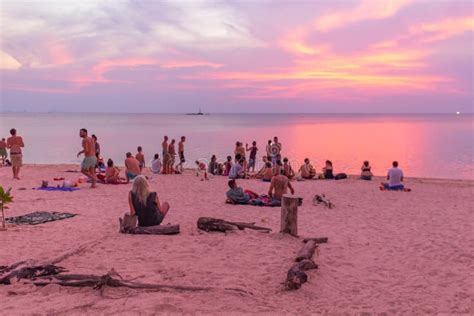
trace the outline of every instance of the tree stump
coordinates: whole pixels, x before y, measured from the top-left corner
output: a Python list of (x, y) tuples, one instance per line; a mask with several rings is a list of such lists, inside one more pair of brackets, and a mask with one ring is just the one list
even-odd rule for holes
[(297, 212), (300, 199), (295, 196), (286, 194), (282, 196), (281, 211), (281, 226), (280, 233), (287, 233), (291, 235), (296, 237), (298, 236), (297, 231)]

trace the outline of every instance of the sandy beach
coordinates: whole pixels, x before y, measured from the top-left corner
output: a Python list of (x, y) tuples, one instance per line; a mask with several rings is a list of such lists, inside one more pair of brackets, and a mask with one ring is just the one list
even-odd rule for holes
[[(0, 265), (9, 265), (24, 259), (47, 260), (83, 244), (91, 243), (85, 250), (59, 263), (71, 273), (106, 274), (112, 267), (124, 278), (143, 282), (178, 285), (211, 286), (222, 290), (207, 292), (152, 291), (115, 288), (107, 288), (102, 297), (99, 291), (89, 288), (76, 289), (50, 285), (42, 288), (19, 283), (8, 286), (0, 286), (1, 314), (151, 314), (155, 313), (178, 314), (241, 314), (252, 313), (272, 315), (289, 314), (305, 315), (321, 313), (398, 313), (421, 314), (429, 313), (472, 314), (474, 253), (473, 218), (473, 197), (474, 181), (464, 180), (407, 179), (406, 184), (413, 192), (381, 192), (378, 187), (380, 177), (370, 182), (355, 179), (293, 182), (296, 192), (304, 201), (298, 212), (300, 239), (280, 234), (280, 208), (273, 208), (225, 204), (227, 177), (214, 177), (207, 181), (201, 181), (190, 170), (183, 175), (155, 176), (149, 182), (162, 201), (169, 201), (171, 208), (163, 223), (181, 224), (181, 234), (172, 236), (128, 235), (118, 233), (118, 218), (128, 211), (127, 194), (132, 185), (101, 185), (94, 190), (84, 183), (76, 192), (49, 192), (32, 190), (44, 180), (54, 183), (53, 178), (77, 179), (80, 174), (64, 172), (79, 169), (78, 165), (26, 165), (21, 172), (22, 181), (12, 180), (10, 168), (0, 168), (0, 186), (13, 188), (14, 201), (7, 212), (7, 217), (38, 211), (76, 212), (77, 217), (34, 226), (9, 226), (6, 231), (0, 231)], [(309, 271), (310, 280), (297, 291), (285, 291), (282, 284), (304, 237), (324, 237), (329, 237), (329, 243), (320, 245), (316, 261), (320, 269)], [(195, 222), (201, 215), (235, 221), (252, 222), (273, 229), (270, 235), (249, 230), (226, 234), (200, 232)], [(255, 180), (237, 181), (241, 187), (261, 193), (267, 193), (268, 184)], [(312, 196), (323, 193), (337, 206), (333, 209), (311, 205)], [(226, 287), (240, 288), (250, 293), (225, 292)]]

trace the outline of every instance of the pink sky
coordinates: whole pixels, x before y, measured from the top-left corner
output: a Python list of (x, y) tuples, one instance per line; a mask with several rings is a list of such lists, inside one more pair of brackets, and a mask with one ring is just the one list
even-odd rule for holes
[(190, 112), (201, 108), (207, 112), (335, 112), (472, 112), (473, 82), (473, 5), (471, 1), (354, 0), (340, 1), (228, 1), (58, 1), (2, 1), (0, 14), (2, 30), (0, 56), (1, 110), (8, 111)]

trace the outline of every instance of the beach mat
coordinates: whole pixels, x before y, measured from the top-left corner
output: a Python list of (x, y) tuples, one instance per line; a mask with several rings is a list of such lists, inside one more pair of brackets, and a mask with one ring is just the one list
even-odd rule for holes
[(44, 212), (35, 212), (24, 215), (14, 217), (10, 217), (5, 219), (7, 223), (13, 224), (26, 225), (34, 225), (41, 224), (47, 222), (55, 221), (64, 219), (76, 216), (77, 214), (68, 213), (54, 212), (48, 212), (42, 211)]
[(55, 191), (70, 192), (79, 190), (79, 188), (75, 188), (61, 187), (57, 187), (50, 186), (46, 187), (40, 187), (36, 188), (36, 190), (51, 191)]

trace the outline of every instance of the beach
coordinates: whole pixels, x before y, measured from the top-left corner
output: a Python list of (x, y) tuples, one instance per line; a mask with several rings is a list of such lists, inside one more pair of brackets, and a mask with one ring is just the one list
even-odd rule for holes
[[(383, 192), (379, 190), (380, 177), (370, 181), (359, 180), (354, 177), (344, 180), (313, 180), (292, 182), (298, 196), (303, 198), (303, 205), (298, 208), (298, 238), (280, 234), (280, 208), (225, 204), (227, 177), (218, 176), (202, 182), (191, 170), (182, 175), (155, 175), (150, 179), (151, 188), (158, 193), (160, 200), (170, 202), (171, 208), (163, 223), (180, 224), (181, 234), (171, 236), (131, 235), (119, 233), (118, 218), (128, 211), (127, 195), (132, 185), (101, 185), (96, 189), (90, 189), (88, 184), (80, 184), (80, 190), (73, 192), (51, 192), (32, 190), (44, 180), (54, 183), (53, 177), (75, 180), (81, 175), (65, 170), (80, 170), (78, 165), (28, 165), (22, 168), (19, 181), (11, 179), (11, 168), (0, 167), (0, 186), (13, 188), (14, 201), (6, 212), (7, 217), (38, 211), (71, 212), (79, 215), (72, 218), (33, 226), (9, 226), (6, 231), (0, 231), (0, 265), (9, 265), (22, 260), (48, 260), (82, 245), (87, 245), (84, 250), (67, 258), (58, 264), (72, 273), (103, 275), (113, 268), (124, 278), (141, 282), (177, 285), (209, 286), (217, 289), (209, 292), (155, 291), (107, 287), (103, 294), (91, 288), (68, 288), (55, 285), (40, 287), (20, 283), (0, 287), (2, 302), (1, 314), (154, 314), (262, 314), (275, 315), (290, 314), (307, 315), (321, 313), (341, 314), (348, 313), (472, 314), (474, 245), (472, 208), (474, 180), (407, 178), (405, 182), (412, 192)], [(285, 291), (283, 283), (304, 237), (328, 237), (328, 243), (320, 245), (315, 260), (320, 269), (308, 271), (309, 281), (296, 291)], [(214, 217), (231, 221), (252, 222), (274, 230), (268, 234), (247, 230), (230, 233), (205, 233), (196, 228), (198, 217)], [(238, 180), (239, 186), (262, 194), (268, 192), (268, 184), (257, 180)], [(333, 209), (312, 205), (312, 196), (323, 193), (337, 206)], [(229, 287), (242, 289), (246, 292), (225, 291)]]

